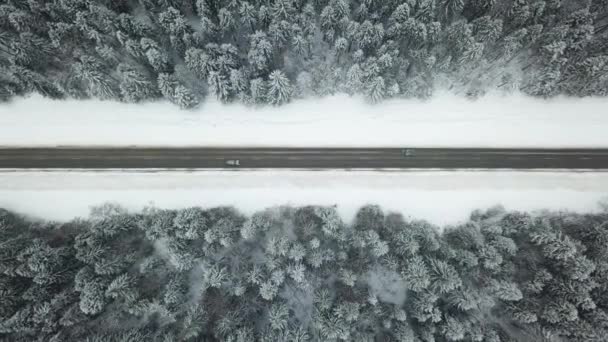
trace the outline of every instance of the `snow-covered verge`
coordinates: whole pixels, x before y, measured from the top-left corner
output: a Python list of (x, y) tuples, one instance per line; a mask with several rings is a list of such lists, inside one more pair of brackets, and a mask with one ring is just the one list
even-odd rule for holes
[(150, 203), (163, 208), (181, 208), (195, 205), (204, 207), (226, 205), (233, 205), (248, 215), (257, 210), (282, 204), (301, 205), (336, 205), (345, 220), (350, 221), (359, 207), (370, 203), (379, 204), (386, 210), (398, 211), (412, 218), (425, 219), (438, 225), (453, 224), (466, 219), (473, 210), (501, 204), (509, 210), (565, 209), (580, 212), (591, 212), (600, 208), (598, 204), (608, 193), (608, 173), (528, 172), (507, 171), (503, 172), (463, 171), (458, 172), (398, 171), (389, 172), (357, 171), (325, 171), (313, 172), (286, 170), (278, 171), (229, 172), (225, 171), (181, 171), (165, 172), (123, 171), (101, 172), (73, 171), (50, 172), (40, 171), (0, 172), (0, 207), (48, 219), (64, 220), (87, 215), (90, 207), (108, 201), (116, 202), (132, 210), (137, 210)]
[(298, 101), (279, 107), (254, 108), (241, 105), (224, 105), (210, 100), (194, 111), (182, 111), (171, 104), (162, 102), (139, 104), (130, 104), (92, 100), (80, 101), (55, 101), (35, 96), (16, 100), (0, 107), (0, 145), (9, 146), (101, 145), (178, 146), (364, 146), (486, 147), (608, 147), (608, 98), (560, 98), (545, 100), (516, 95), (488, 95), (474, 101), (441, 93), (429, 101), (407, 100), (394, 100), (371, 106), (360, 99), (341, 95), (316, 100)]

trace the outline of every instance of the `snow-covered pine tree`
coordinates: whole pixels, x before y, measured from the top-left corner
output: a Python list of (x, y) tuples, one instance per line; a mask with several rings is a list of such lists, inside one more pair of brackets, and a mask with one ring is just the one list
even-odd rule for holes
[(122, 97), (125, 101), (132, 102), (139, 102), (152, 99), (156, 97), (158, 92), (156, 85), (156, 82), (153, 82), (142, 73), (132, 66), (125, 64), (120, 64), (117, 69), (117, 71), (120, 76), (120, 81), (119, 86)]
[(280, 105), (286, 103), (290, 101), (293, 94), (293, 88), (289, 80), (284, 73), (279, 70), (275, 70), (269, 75), (268, 86), (268, 90), (267, 94), (269, 103), (275, 105)]

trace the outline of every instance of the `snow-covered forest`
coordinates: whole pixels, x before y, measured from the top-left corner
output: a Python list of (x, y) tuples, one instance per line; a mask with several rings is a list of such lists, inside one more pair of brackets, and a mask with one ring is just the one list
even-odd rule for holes
[(2, 209), (0, 215), (0, 338), (16, 341), (262, 341), (606, 341), (608, 337), (608, 271), (608, 211), (593, 214), (508, 212), (499, 207), (473, 212), (468, 221), (442, 229), (423, 221), (406, 219), (399, 214), (383, 212), (379, 206), (369, 205), (360, 209), (352, 223), (342, 221), (333, 207), (280, 207), (260, 211), (248, 217), (231, 207), (167, 210), (151, 207), (133, 214), (115, 205), (108, 204), (94, 208), (89, 217), (61, 223), (35, 220)]
[(439, 88), (464, 96), (476, 97), (490, 91), (508, 92), (515, 90), (534, 96), (550, 97), (561, 94), (575, 96), (608, 95), (608, 0), (210, 0), (4, 0), (0, 6), (0, 100), (35, 92), (54, 98), (91, 98), (137, 102), (163, 98), (183, 108), (194, 107), (209, 96), (224, 102), (281, 105), (294, 99), (343, 93), (362, 95), (372, 103), (388, 98), (426, 98)]
[[(467, 173), (423, 174), (369, 171), (346, 172), (272, 171), (204, 171), (129, 172), (19, 171), (11, 169), (0, 175), (0, 341), (157, 341), (302, 342), (306, 341), (413, 342), (608, 341), (608, 202), (587, 211), (607, 187), (603, 173)], [(60, 146), (365, 146), (398, 147), (411, 152), (423, 147), (509, 147), (574, 148), (606, 147), (608, 83), (608, 0), (1, 0), (0, 7), (0, 145), (5, 147)], [(508, 207), (469, 211), (495, 199)], [(119, 202), (95, 207), (81, 217), (90, 204), (115, 199)], [(159, 198), (161, 206), (141, 204)]]

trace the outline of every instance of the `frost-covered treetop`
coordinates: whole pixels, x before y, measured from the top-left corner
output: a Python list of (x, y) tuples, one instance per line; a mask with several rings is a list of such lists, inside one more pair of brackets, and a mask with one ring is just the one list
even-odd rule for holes
[(164, 0), (111, 1), (107, 0), (6, 0), (0, 7), (0, 100), (35, 92), (54, 98), (94, 98), (137, 102), (163, 98), (185, 108), (195, 107), (207, 95), (226, 102), (281, 105), (295, 98), (329, 95), (338, 92), (361, 95), (373, 102), (395, 97), (430, 97), (437, 88), (467, 96), (479, 96), (488, 91), (520, 91), (530, 95), (547, 97), (562, 94), (579, 96), (608, 95), (608, 6), (606, 0), (348, 0), (190, 0), (186, 1)]
[(0, 208), (0, 339), (8, 341), (235, 341), (413, 341), (606, 341), (608, 336), (608, 211), (591, 214), (507, 212), (500, 207), (475, 211), (466, 222), (441, 230), (425, 221), (406, 220), (401, 214), (387, 213), (373, 204), (361, 208), (351, 224), (344, 223), (334, 207), (283, 207), (268, 209), (246, 216), (229, 207), (168, 210), (151, 207), (135, 214), (111, 204), (95, 208), (89, 217), (65, 223), (33, 221)]

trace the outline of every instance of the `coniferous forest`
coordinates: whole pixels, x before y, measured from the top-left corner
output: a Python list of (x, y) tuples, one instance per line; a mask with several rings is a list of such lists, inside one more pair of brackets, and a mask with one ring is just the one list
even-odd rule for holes
[(371, 205), (361, 208), (351, 224), (341, 220), (334, 207), (277, 207), (247, 216), (230, 207), (165, 210), (151, 207), (134, 214), (114, 205), (107, 204), (93, 209), (89, 217), (62, 223), (33, 220), (5, 210), (0, 211), (0, 339), (8, 341), (485, 341), (608, 341), (608, 212), (580, 214), (565, 212), (508, 212), (499, 207), (472, 213), (468, 221), (441, 229), (423, 221), (407, 219), (400, 214), (384, 213), (380, 207)]
[(489, 91), (518, 91), (534, 96), (549, 97), (562, 94), (573, 96), (608, 96), (608, 0), (184, 0), (2, 0), (0, 7), (0, 100), (6, 101), (16, 96), (35, 93), (54, 98), (118, 100), (131, 103), (163, 98), (183, 108), (194, 107), (206, 98), (215, 98), (223, 102), (281, 105), (294, 99), (343, 93), (361, 95), (373, 103), (388, 98), (427, 98), (440, 88), (464, 96), (477, 97)]

